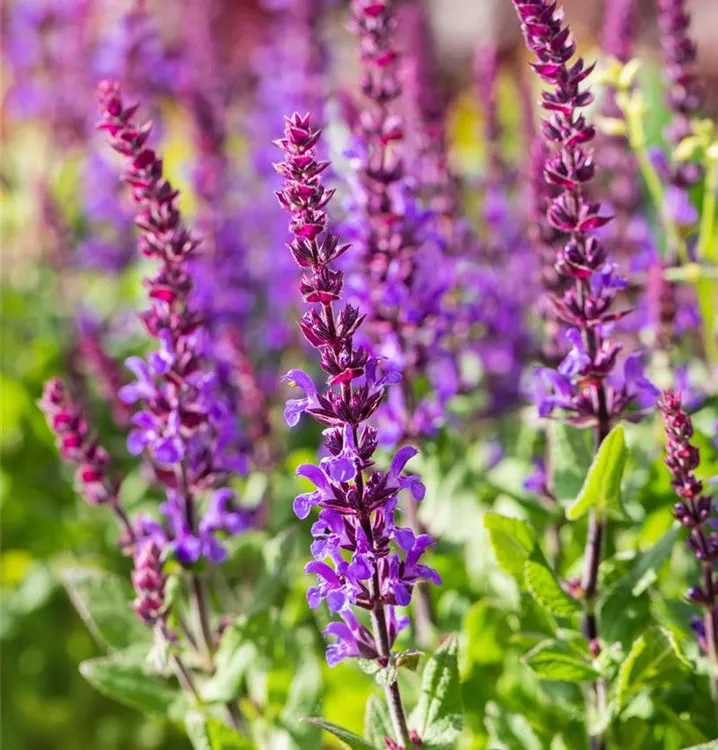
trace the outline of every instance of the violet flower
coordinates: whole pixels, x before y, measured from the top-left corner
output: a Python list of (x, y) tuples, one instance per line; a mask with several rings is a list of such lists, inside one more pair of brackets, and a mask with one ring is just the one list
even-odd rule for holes
[(716, 563), (718, 559), (718, 533), (709, 529), (711, 524), (715, 525), (712, 518), (713, 506), (711, 498), (704, 493), (704, 485), (694, 474), (700, 463), (699, 449), (690, 442), (694, 434), (691, 417), (683, 410), (681, 395), (666, 390), (658, 404), (664, 419), (667, 441), (667, 455), (665, 462), (672, 476), (671, 484), (680, 499), (674, 506), (674, 516), (679, 523), (689, 531), (688, 547), (695, 556), (701, 568), (701, 583), (687, 591), (688, 598), (704, 610), (703, 623), (696, 630), (702, 638), (702, 644), (713, 666), (718, 665), (718, 581), (716, 577)]
[[(417, 499), (424, 494), (420, 479), (403, 475), (403, 469), (417, 450), (407, 446), (398, 451), (388, 472), (373, 470), (373, 458), (378, 442), (377, 430), (366, 423), (380, 405), (386, 389), (367, 350), (353, 343), (366, 317), (349, 303), (335, 311), (343, 290), (343, 273), (332, 265), (348, 250), (327, 227), (326, 207), (334, 191), (323, 188), (319, 177), (329, 164), (317, 161), (316, 148), (320, 133), (312, 127), (309, 117), (296, 114), (285, 120), (284, 138), (276, 142), (286, 159), (275, 167), (285, 180), (278, 202), (291, 214), (290, 230), (294, 236), (289, 245), (290, 253), (303, 272), (299, 290), (308, 307), (300, 323), (307, 341), (320, 352), (320, 366), (327, 376), (326, 386), (319, 388), (304, 371), (290, 371), (285, 378), (303, 389), (306, 398), (290, 400), (285, 415), (292, 426), (304, 412), (326, 427), (323, 438), (329, 456), (318, 465), (302, 465), (296, 473), (312, 482), (315, 489), (296, 498), (294, 508), (298, 516), (305, 519), (314, 505), (321, 509), (312, 529), (315, 560), (306, 566), (307, 572), (317, 575), (317, 585), (308, 591), (309, 605), (315, 607), (325, 599), (329, 610), (340, 615), (343, 621), (330, 623), (324, 634), (335, 639), (326, 655), (332, 666), (348, 656), (376, 659), (383, 666), (389, 665), (392, 643), (408, 620), (395, 618), (395, 605), (408, 605), (416, 582), (423, 578), (439, 584), (438, 573), (417, 562), (432, 540), (427, 535), (415, 536), (411, 530), (397, 526), (395, 518), (399, 491), (407, 488)], [(409, 737), (398, 684), (394, 679), (386, 689), (397, 738), (409, 747)], [(366, 609), (371, 615), (373, 634), (354, 617), (353, 608)]]
[(600, 205), (586, 197), (585, 190), (596, 170), (588, 146), (596, 132), (579, 111), (593, 100), (590, 92), (581, 88), (594, 66), (586, 67), (581, 57), (569, 67), (576, 48), (567, 27), (562, 27), (562, 16), (555, 6), (545, 1), (514, 0), (522, 24), (527, 45), (535, 52), (538, 61), (532, 64), (536, 72), (552, 88), (542, 93), (542, 106), (549, 114), (543, 122), (542, 135), (555, 149), (545, 163), (544, 178), (561, 192), (551, 200), (547, 213), (549, 224), (568, 238), (556, 257), (556, 272), (572, 281), (565, 291), (552, 297), (552, 303), (559, 319), (576, 332), (567, 334), (572, 347), (556, 373), (541, 372), (549, 388), (540, 404), (541, 413), (549, 416), (557, 406), (568, 413), (569, 420), (579, 424), (594, 424), (600, 439), (607, 436), (611, 423), (639, 395), (654, 395), (655, 390), (640, 372), (640, 363), (632, 357), (623, 377), (610, 380), (622, 346), (609, 337), (614, 323), (630, 311), (612, 311), (614, 296), (626, 283), (607, 256), (607, 251), (594, 232), (608, 223), (612, 217), (599, 215)]
[[(126, 158), (125, 180), (132, 187), (132, 196), (139, 209), (137, 224), (141, 232), (140, 245), (143, 254), (161, 262), (154, 274), (145, 280), (152, 306), (140, 316), (148, 333), (160, 346), (145, 359), (131, 357), (126, 363), (137, 378), (119, 392), (125, 403), (140, 403), (142, 407), (132, 419), (134, 427), (128, 438), (128, 450), (134, 454), (145, 453), (158, 483), (166, 489), (169, 497), (163, 509), (168, 522), (169, 542), (182, 564), (192, 564), (201, 554), (215, 561), (220, 557), (211, 544), (187, 545), (187, 537), (201, 540), (202, 519), (197, 510), (198, 497), (205, 491), (221, 487), (231, 473), (245, 470), (245, 460), (232, 406), (221, 391), (213, 361), (207, 358), (207, 332), (200, 315), (190, 304), (193, 281), (189, 268), (200, 242), (183, 223), (177, 206), (178, 192), (163, 176), (162, 160), (146, 144), (150, 131), (150, 125), (138, 126), (133, 119), (137, 106), (125, 107), (117, 84), (103, 82), (99, 89), (102, 121), (99, 127), (109, 133), (111, 146)], [(233, 531), (226, 527), (211, 530), (211, 536)]]
[(394, 36), (395, 22), (391, 3), (356, 0), (352, 3), (353, 29), (359, 41), (363, 73), (361, 90), (365, 98), (365, 108), (358, 118), (357, 147), (353, 160), (356, 171), (353, 219), (357, 224), (356, 234), (363, 251), (362, 268), (353, 280), (356, 296), (367, 306), (369, 336), (373, 349), (387, 364), (388, 368), (402, 374), (402, 385), (396, 409), (381, 414), (386, 421), (403, 420), (390, 431), (401, 441), (434, 432), (443, 420), (444, 407), (454, 392), (448, 387), (457, 377), (442, 377), (432, 382), (432, 392), (422, 403), (413, 394), (413, 381), (422, 374), (432, 378), (429, 362), (442, 361), (445, 369), (453, 366), (453, 358), (444, 343), (451, 327), (451, 318), (443, 298), (453, 283), (452, 264), (442, 249), (430, 215), (418, 205), (413, 185), (406, 179), (405, 162), (400, 151), (404, 136), (402, 119), (391, 110), (401, 93)]

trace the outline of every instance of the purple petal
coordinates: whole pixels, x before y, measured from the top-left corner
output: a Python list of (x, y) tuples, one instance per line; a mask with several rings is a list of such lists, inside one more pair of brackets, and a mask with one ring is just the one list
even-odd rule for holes
[(326, 493), (330, 493), (331, 489), (327, 477), (320, 467), (312, 464), (302, 464), (295, 470), (295, 475), (300, 476), (307, 479), (320, 489)]
[(398, 451), (391, 463), (388, 475), (390, 479), (396, 479), (399, 475), (408, 461), (418, 453), (417, 449), (411, 446), (405, 446)]
[(304, 371), (296, 369), (291, 369), (286, 375), (282, 377), (282, 380), (288, 382), (293, 386), (300, 386), (310, 398), (315, 398), (317, 395), (317, 389), (312, 379)]

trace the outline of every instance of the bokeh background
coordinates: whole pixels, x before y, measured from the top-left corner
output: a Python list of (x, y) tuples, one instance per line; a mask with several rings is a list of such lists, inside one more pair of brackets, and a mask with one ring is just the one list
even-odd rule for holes
[[(77, 369), (78, 358), (69, 343), (79, 310), (122, 308), (130, 313), (139, 303), (138, 269), (110, 277), (73, 260), (91, 234), (77, 205), (92, 196), (96, 186), (83, 170), (82, 140), (94, 111), (92, 54), (102, 58), (98, 68), (109, 69), (122, 39), (121, 20), (133, 4), (116, 0), (97, 0), (97, 24), (75, 39), (69, 19), (86, 0), (8, 0), (2, 4), (3, 39), (2, 88), (3, 93), (0, 237), (2, 241), (0, 412), (0, 498), (2, 517), (1, 579), (2, 717), (0, 743), (5, 750), (97, 750), (185, 748), (188, 741), (172, 727), (150, 720), (101, 696), (78, 674), (77, 663), (100, 653), (59, 583), (58, 571), (77, 561), (127, 573), (127, 562), (116, 549), (112, 521), (75, 500), (69, 476), (59, 466), (52, 440), (35, 403), (48, 376)], [(518, 25), (509, 0), (427, 0), (445, 88), (452, 103), (452, 139), (457, 168), (468, 175), (481, 164), (482, 146), (476, 137), (482, 112), (472, 84), (472, 57), (477, 44), (497, 43), (503, 59), (501, 110), (509, 131), (519, 129), (513, 79), (523, 62)], [(240, 0), (213, 0), (212, 32), (222, 60), (239, 86), (253, 86), (257, 51), (272, 41), (277, 3)], [(186, 112), (158, 80), (156, 98), (144, 104), (161, 112), (162, 147), (170, 174), (186, 188), (191, 149)], [(715, 112), (718, 101), (718, 1), (696, 0), (691, 4), (708, 109)], [(160, 32), (160, 44), (181, 62), (189, 20), (184, 1), (148, 0), (144, 5)], [(566, 14), (589, 59), (599, 52), (604, 5), (600, 0), (566, 0)], [(344, 28), (345, 7), (334, 4), (331, 34), (335, 64), (343, 82), (351, 80), (354, 52)], [(654, 0), (642, 0), (637, 18), (640, 54), (658, 74)], [(41, 10), (60, 30), (62, 68), (41, 74), (41, 40), (49, 29), (36, 22)], [(329, 683), (326, 717), (345, 719), (353, 685), (337, 685), (333, 699)], [(121, 432), (115, 428), (101, 394), (96, 394), (96, 414), (118, 455), (123, 455)], [(32, 100), (43, 93), (25, 90), (40, 75), (42, 85), (61, 89), (55, 103), (63, 112), (46, 112)], [(57, 246), (58, 219), (47, 196), (48, 185), (69, 219), (66, 243)], [(652, 102), (654, 130), (659, 130), (664, 117), (659, 93)], [(147, 60), (132, 75), (150, 79), (157, 72)], [(127, 492), (143, 492), (142, 479), (137, 475)], [(192, 192), (187, 190), (184, 207), (192, 214)], [(276, 112), (276, 132), (281, 128), (281, 112)], [(237, 151), (245, 146), (237, 135)], [(356, 676), (360, 690), (364, 675)]]

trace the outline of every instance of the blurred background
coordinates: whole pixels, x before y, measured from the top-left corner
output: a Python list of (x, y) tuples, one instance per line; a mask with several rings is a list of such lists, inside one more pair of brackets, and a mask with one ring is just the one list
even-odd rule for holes
[[(170, 726), (154, 722), (101, 696), (78, 674), (77, 663), (100, 653), (58, 582), (58, 571), (77, 560), (126, 573), (127, 563), (116, 550), (114, 526), (106, 517), (75, 500), (71, 478), (59, 467), (53, 442), (35, 403), (47, 378), (62, 371), (80, 383), (88, 379), (77, 345), (91, 341), (96, 314), (104, 322), (112, 312), (113, 328), (106, 332), (112, 354), (125, 357), (132, 347), (122, 335), (140, 302), (140, 270), (127, 262), (134, 252), (130, 215), (118, 216), (127, 197), (117, 193), (115, 164), (104, 161), (104, 146), (93, 131), (95, 82), (104, 76), (119, 75), (129, 92), (142, 96), (144, 110), (155, 118), (168, 170), (185, 190), (183, 207), (194, 213), (189, 167), (194, 159), (186, 93), (199, 80), (213, 81), (193, 58), (195, 33), (203, 21), (224, 81), (238, 90), (239, 116), (229, 119), (229, 137), (239, 158), (247, 159), (256, 131), (241, 116), (260, 112), (273, 97), (260, 87), (275, 48), (289, 44), (280, 27), (288, 0), (148, 0), (143, 3), (115, 0), (6, 0), (2, 5), (2, 141), (0, 238), (2, 242), (0, 413), (0, 499), (2, 516), (1, 577), (2, 717), (0, 743), (5, 750), (182, 749), (187, 741)], [(451, 103), (452, 140), (458, 171), (468, 174), (481, 168), (482, 146), (475, 136), (482, 113), (472, 82), (472, 57), (478, 45), (496, 44), (500, 50), (505, 79), (500, 107), (506, 122), (518, 126), (513, 82), (524, 61), (518, 26), (510, 0), (426, 0), (445, 93)], [(718, 1), (694, 0), (691, 4), (708, 110), (715, 114), (718, 104)], [(599, 55), (606, 4), (600, 0), (565, 0), (566, 14), (589, 60)], [(326, 33), (336, 80), (351, 82), (356, 54), (346, 30), (346, 6), (330, 2)], [(655, 0), (641, 0), (636, 18), (639, 55), (658, 71)], [(104, 393), (94, 393), (95, 415), (115, 455), (124, 456), (122, 435)], [(271, 127), (256, 137), (277, 137), (283, 111), (274, 111)], [(125, 490), (142, 494), (144, 486), (137, 475)], [(261, 211), (248, 230), (262, 234)], [(335, 110), (342, 111), (342, 89), (336, 88)]]

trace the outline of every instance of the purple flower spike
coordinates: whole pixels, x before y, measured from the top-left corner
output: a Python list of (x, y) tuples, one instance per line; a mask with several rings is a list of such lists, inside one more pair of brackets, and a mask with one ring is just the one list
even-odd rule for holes
[(609, 337), (614, 324), (631, 311), (612, 309), (617, 292), (627, 286), (596, 232), (612, 220), (601, 212), (601, 205), (587, 197), (588, 187), (594, 176), (595, 166), (589, 144), (595, 139), (595, 130), (581, 111), (592, 102), (592, 95), (585, 84), (595, 66), (587, 66), (582, 58), (574, 59), (576, 45), (568, 27), (564, 25), (562, 9), (548, 0), (514, 0), (528, 48), (534, 52), (536, 59), (531, 65), (547, 87), (541, 94), (541, 105), (546, 113), (542, 125), (542, 135), (550, 149), (544, 164), (544, 179), (554, 194), (548, 203), (547, 218), (554, 230), (565, 235), (564, 244), (556, 253), (555, 270), (563, 278), (552, 294), (551, 303), (558, 320), (570, 327), (566, 335), (572, 346), (555, 373), (541, 370), (542, 387), (537, 391), (540, 415), (545, 416), (560, 408), (574, 424), (595, 426), (600, 440), (607, 435), (612, 424), (638, 395), (638, 391), (612, 375), (622, 346)]
[[(367, 423), (380, 406), (387, 385), (398, 378), (377, 373), (378, 361), (354, 343), (365, 316), (351, 304), (340, 305), (345, 277), (333, 264), (347, 249), (327, 227), (325, 208), (332, 195), (321, 185), (320, 174), (329, 166), (315, 157), (320, 132), (313, 128), (309, 116), (293, 115), (285, 120), (284, 137), (276, 143), (284, 154), (284, 161), (275, 167), (285, 180), (278, 197), (280, 204), (291, 216), (292, 241), (287, 245), (302, 273), (300, 290), (308, 309), (302, 317), (301, 329), (308, 342), (319, 352), (320, 366), (327, 379), (319, 390), (306, 373), (293, 369), (284, 379), (302, 387), (307, 396), (288, 407), (288, 423), (295, 424), (303, 411), (325, 427), (323, 434), (327, 455), (318, 465), (301, 465), (295, 473), (315, 484), (316, 490), (295, 497), (294, 512), (305, 519), (314, 505), (320, 508), (317, 521), (312, 525), (312, 560), (304, 570), (318, 578), (307, 594), (310, 607), (317, 608), (324, 599), (330, 612), (339, 614), (343, 620), (331, 622), (324, 633), (335, 639), (327, 648), (327, 660), (331, 667), (348, 657), (376, 658), (384, 667), (389, 661), (394, 638), (407, 621), (395, 619), (394, 605), (408, 605), (418, 580), (439, 581), (435, 571), (418, 563), (419, 556), (433, 541), (426, 535), (417, 538), (411, 530), (396, 527), (397, 494), (405, 488), (422, 498), (424, 489), (418, 476), (404, 476), (404, 466), (418, 451), (408, 445), (398, 451), (388, 472), (374, 470), (374, 454), (380, 440), (376, 429)], [(371, 612), (373, 633), (361, 624), (354, 613), (355, 608)], [(365, 23), (372, 24), (373, 9), (384, 4), (361, 5)], [(408, 736), (402, 709), (395, 719), (403, 735)], [(397, 707), (398, 684), (389, 685)]]
[(689, 533), (687, 545), (702, 567), (704, 574), (701, 578), (701, 583), (688, 591), (688, 599), (703, 609), (703, 620), (694, 627), (702, 647), (708, 651), (714, 651), (718, 640), (718, 582), (716, 578), (716, 565), (718, 561), (718, 533), (714, 530), (716, 526), (713, 501), (709, 495), (704, 493), (704, 485), (694, 474), (700, 463), (699, 449), (690, 442), (694, 433), (691, 417), (683, 410), (681, 396), (671, 391), (665, 391), (658, 405), (663, 415), (667, 440), (667, 456), (664, 461), (672, 476), (672, 486), (679, 499), (674, 508), (674, 517)]
[[(206, 517), (201, 512), (207, 490), (219, 490), (233, 472), (244, 468), (244, 446), (238, 430), (235, 404), (222, 389), (216, 360), (209, 354), (208, 333), (202, 314), (194, 305), (193, 295), (195, 260), (200, 242), (184, 223), (177, 205), (179, 193), (164, 176), (162, 160), (148, 144), (151, 126), (135, 123), (136, 106), (125, 107), (118, 84), (105, 81), (99, 87), (101, 122), (98, 127), (108, 133), (111, 147), (125, 158), (125, 179), (136, 205), (141, 253), (158, 264), (145, 283), (149, 291), (150, 307), (140, 316), (145, 329), (158, 346), (146, 359), (131, 356), (126, 363), (137, 379), (120, 390), (121, 401), (142, 406), (132, 419), (133, 428), (128, 437), (128, 449), (134, 456), (143, 452), (158, 484), (166, 490), (167, 500), (161, 507), (167, 526), (164, 544), (172, 550), (180, 564), (190, 566), (203, 557), (218, 565), (227, 555), (216, 536), (242, 532), (249, 524), (249, 515), (234, 509), (231, 493), (219, 491), (209, 499)], [(149, 533), (158, 544), (158, 535), (139, 521), (134, 535), (141, 542)]]

